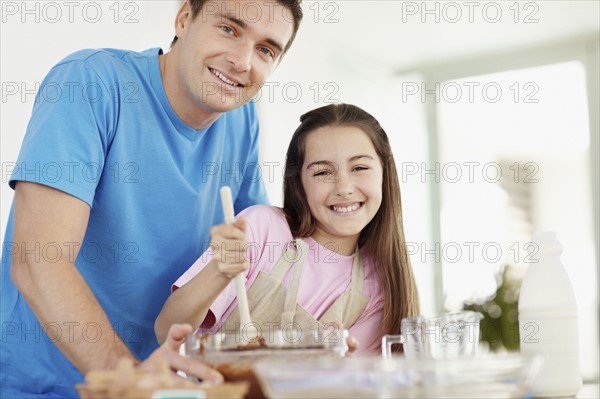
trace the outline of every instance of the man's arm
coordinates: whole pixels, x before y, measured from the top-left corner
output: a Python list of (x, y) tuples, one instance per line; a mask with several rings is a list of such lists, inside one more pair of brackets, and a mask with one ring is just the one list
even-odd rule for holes
[[(93, 369), (108, 369), (116, 366), (118, 359), (125, 356), (134, 358), (123, 342), (115, 336), (109, 320), (88, 285), (74, 265), (86, 231), (90, 212), (89, 205), (77, 198), (58, 190), (40, 184), (25, 182), (17, 182), (15, 190), (14, 210), (15, 214), (14, 233), (14, 241), (20, 248), (35, 249), (40, 252), (34, 254), (21, 251), (13, 257), (11, 276), (15, 284), (34, 312), (41, 324), (54, 323), (64, 328), (56, 344), (69, 360), (83, 373)], [(83, 334), (68, 334), (73, 322), (82, 327), (93, 323), (100, 328), (101, 336), (99, 340), (93, 342), (86, 340)], [(61, 249), (59, 258), (44, 256), (42, 248), (58, 247)]]
[[(91, 209), (86, 203), (64, 192), (37, 183), (17, 182), (15, 192), (14, 209), (15, 213), (14, 242), (22, 248), (36, 248), (43, 253), (23, 255), (24, 250), (13, 256), (11, 278), (34, 312), (42, 325), (52, 322), (63, 327), (62, 334), (56, 334), (61, 338), (55, 343), (69, 360), (83, 373), (96, 369), (113, 369), (121, 357), (129, 357), (137, 361), (120, 338), (115, 335), (110, 321), (86, 282), (74, 265), (75, 260), (86, 230)], [(165, 343), (139, 366), (150, 371), (165, 360), (172, 369), (183, 371), (214, 383), (223, 383), (223, 376), (216, 371), (196, 360), (182, 357), (178, 353), (179, 346), (192, 331), (190, 325), (172, 325), (168, 330)], [(99, 340), (92, 342), (86, 340), (83, 334), (68, 334), (73, 322), (83, 327), (88, 323), (96, 323), (102, 333)], [(43, 255), (45, 245), (60, 246), (62, 256), (58, 259), (45, 259)]]

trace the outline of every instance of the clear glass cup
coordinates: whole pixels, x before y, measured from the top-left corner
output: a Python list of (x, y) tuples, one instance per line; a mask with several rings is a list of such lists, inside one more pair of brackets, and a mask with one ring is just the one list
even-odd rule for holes
[(443, 359), (474, 355), (478, 351), (480, 320), (484, 317), (481, 313), (470, 311), (458, 311), (428, 317), (420, 316), (401, 319), (401, 335), (385, 335), (382, 339), (382, 354), (384, 358), (392, 357), (392, 344), (403, 344), (404, 353), (407, 358), (424, 358)]

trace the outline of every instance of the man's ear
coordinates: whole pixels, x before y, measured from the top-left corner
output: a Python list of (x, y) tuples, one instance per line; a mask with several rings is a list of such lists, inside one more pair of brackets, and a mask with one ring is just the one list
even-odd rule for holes
[(179, 39), (183, 34), (188, 25), (191, 21), (192, 12), (191, 7), (189, 1), (185, 1), (180, 9), (177, 14), (175, 22), (175, 28), (176, 35)]

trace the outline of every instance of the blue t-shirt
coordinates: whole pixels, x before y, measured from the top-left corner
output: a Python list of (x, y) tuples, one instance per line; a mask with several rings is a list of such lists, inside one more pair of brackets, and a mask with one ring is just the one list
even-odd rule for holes
[[(85, 201), (92, 208), (83, 243), (53, 243), (51, 248), (37, 248), (38, 256), (51, 263), (58, 251), (80, 251), (75, 263), (110, 319), (114, 330), (98, 331), (98, 325), (82, 325), (75, 320), (67, 321), (70, 334), (80, 334), (92, 343), (101, 334), (117, 334), (138, 358), (143, 359), (158, 347), (154, 331), (154, 322), (170, 292), (170, 286), (206, 249), (210, 240), (209, 230), (212, 225), (223, 223), (218, 189), (226, 184), (232, 188), (236, 213), (251, 205), (268, 202), (258, 162), (258, 123), (253, 102), (224, 114), (207, 129), (197, 131), (186, 125), (176, 114), (168, 102), (162, 83), (158, 59), (161, 49), (152, 49), (142, 52), (105, 49), (80, 51), (67, 57), (51, 70), (40, 87), (18, 160), (9, 183), (13, 189), (16, 181), (30, 181), (53, 187)], [(32, 249), (13, 242), (13, 213), (11, 209), (2, 254), (1, 306), (2, 342), (0, 354), (1, 376), (0, 397), (77, 396), (73, 386), (84, 379), (54, 344), (59, 330), (57, 323), (40, 324), (10, 278), (12, 256)]]

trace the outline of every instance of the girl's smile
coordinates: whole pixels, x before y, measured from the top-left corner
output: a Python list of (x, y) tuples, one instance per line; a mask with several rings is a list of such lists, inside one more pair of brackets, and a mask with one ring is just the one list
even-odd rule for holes
[(316, 229), (312, 236), (321, 245), (335, 244), (340, 254), (353, 254), (360, 233), (375, 216), (381, 204), (383, 173), (380, 160), (368, 135), (356, 126), (326, 126), (308, 133), (305, 142), (305, 157), (302, 170), (302, 183), (311, 212), (316, 221)]
[(346, 204), (342, 204), (332, 205), (331, 204), (330, 209), (336, 213), (343, 214), (350, 214), (354, 212), (360, 208), (365, 203), (361, 202), (354, 202), (356, 203)]

